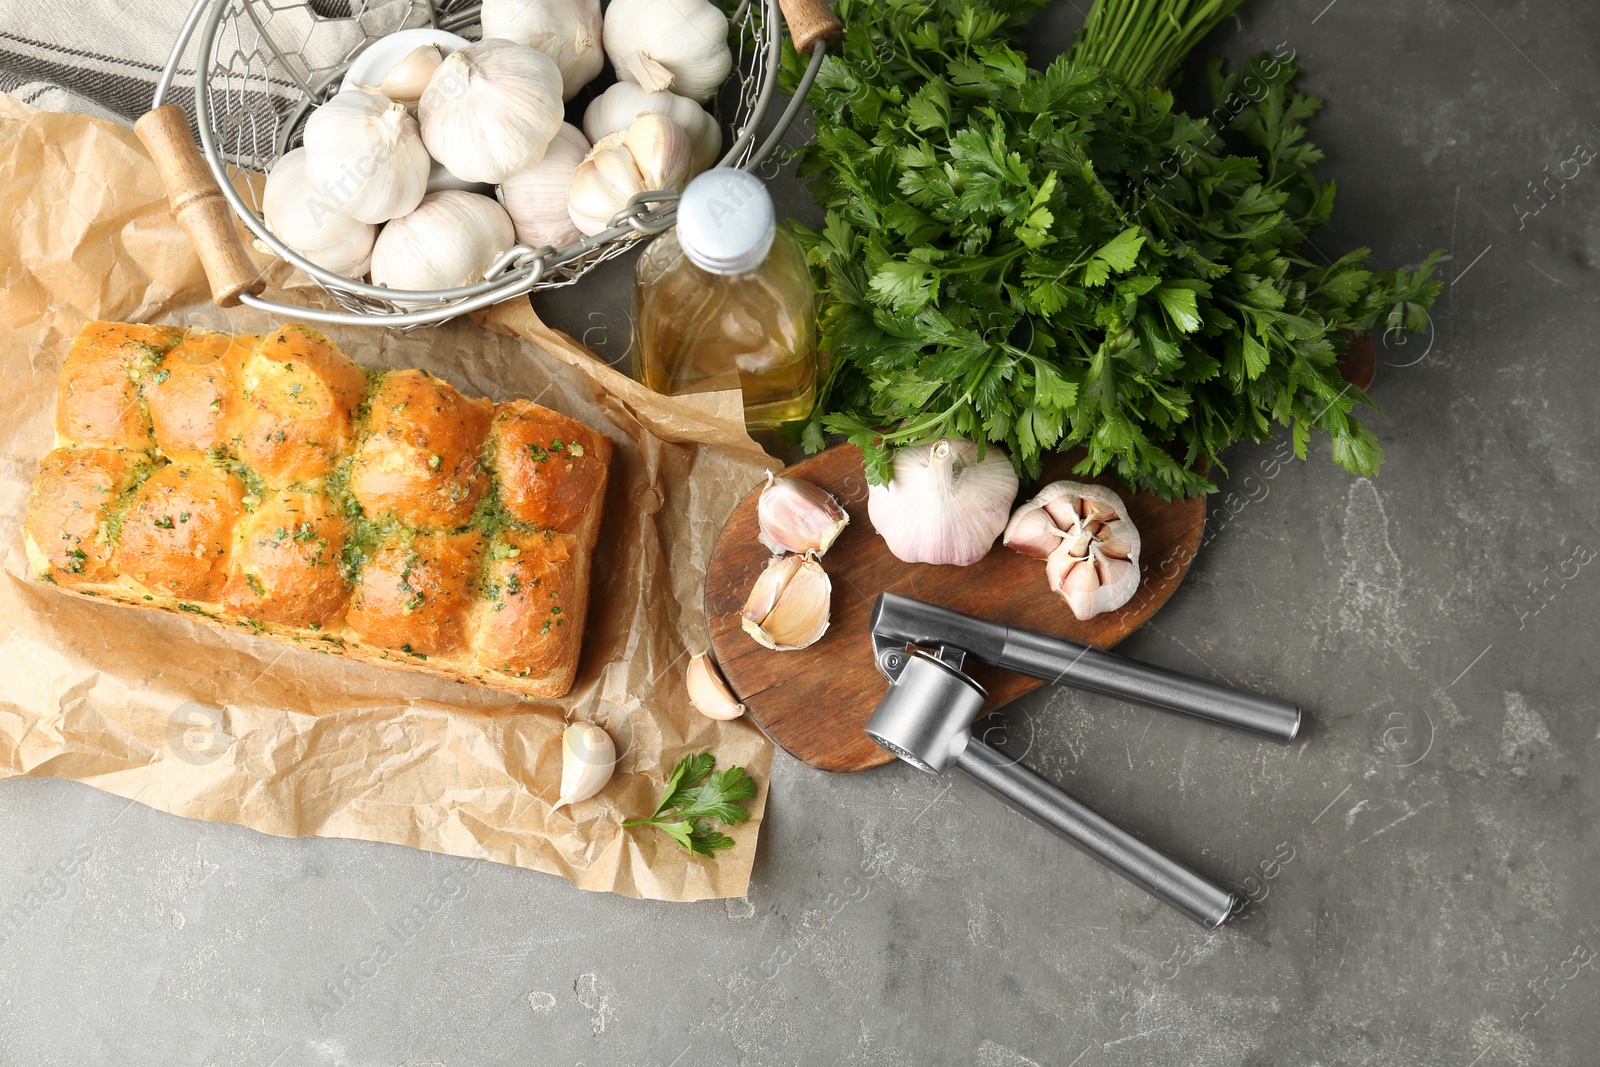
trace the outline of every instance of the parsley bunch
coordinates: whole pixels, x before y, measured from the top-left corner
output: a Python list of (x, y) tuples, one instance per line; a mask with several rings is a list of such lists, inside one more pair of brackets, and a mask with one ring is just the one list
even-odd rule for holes
[(731, 826), (745, 821), (750, 817), (744, 803), (756, 797), (757, 785), (740, 766), (714, 772), (715, 758), (711, 753), (701, 753), (681, 759), (667, 782), (663, 796), (654, 812), (648, 818), (624, 821), (622, 827), (654, 826), (668, 834), (690, 851), (705, 856), (732, 846), (734, 840), (712, 827), (712, 819)]
[[(1334, 459), (1353, 472), (1372, 475), (1381, 466), (1381, 447), (1352, 411), (1372, 401), (1340, 378), (1336, 361), (1353, 336), (1374, 327), (1421, 329), (1439, 284), (1428, 280), (1433, 257), (1414, 273), (1372, 271), (1361, 248), (1330, 262), (1311, 244), (1310, 235), (1329, 219), (1334, 191), (1310, 170), (1322, 153), (1303, 138), (1320, 101), (1292, 89), (1297, 68), (1289, 58), (1260, 55), (1231, 75), (1215, 59), (1207, 70), (1216, 111), (1202, 119), (1174, 110), (1171, 94), (1138, 78), (1142, 71), (1165, 77), (1222, 10), (1209, 3), (1184, 35), (1161, 12), (1191, 6), (1183, 0), (1137, 0), (1149, 24), (1117, 22), (1096, 5), (1073, 51), (1037, 73), (1013, 45), (1041, 0), (838, 0), (845, 31), (841, 54), (826, 59), (810, 96), (817, 142), (803, 152), (802, 167), (827, 215), (819, 233), (796, 226), (820, 283), (820, 345), (830, 358), (803, 441), (814, 451), (836, 432), (862, 447), (871, 480), (886, 481), (894, 448), (949, 435), (1003, 444), (1022, 474), (1037, 476), (1043, 452), (1082, 446), (1081, 475), (1112, 469), (1126, 485), (1172, 498), (1215, 491), (1208, 474), (1232, 442), (1270, 438), (1274, 424), (1289, 426), (1302, 459), (1313, 428), (1330, 434)], [(1107, 54), (1131, 55), (1133, 70), (1106, 69)], [(1169, 39), (1143, 51), (1140, 35), (1159, 31)], [(785, 68), (791, 80), (801, 67), (791, 50)], [(1114, 48), (1093, 35), (1120, 32)]]

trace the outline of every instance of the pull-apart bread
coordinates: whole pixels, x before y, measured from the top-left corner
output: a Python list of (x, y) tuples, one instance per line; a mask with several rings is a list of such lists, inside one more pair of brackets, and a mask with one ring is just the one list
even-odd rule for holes
[(55, 447), (42, 461), (28, 505), (25, 544), (34, 576), (67, 592), (188, 615), (323, 652), (537, 697), (558, 697), (569, 691), (576, 673), (612, 449), (610, 438), (534, 402), (473, 399), (422, 370), (364, 370), (317, 331), (291, 324), (262, 336), (234, 336), (157, 326), (93, 322), (73, 342), (59, 380)]

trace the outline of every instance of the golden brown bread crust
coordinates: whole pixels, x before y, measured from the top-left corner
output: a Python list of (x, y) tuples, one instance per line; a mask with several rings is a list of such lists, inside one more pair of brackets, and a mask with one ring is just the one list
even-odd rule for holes
[(386, 539), (368, 559), (346, 619), (363, 643), (429, 656), (458, 652), (468, 647), (468, 620), (475, 597), (474, 581), (484, 544), (483, 534), (471, 530), (457, 534), (395, 534)]
[(184, 332), (172, 327), (96, 322), (88, 324), (74, 341), (65, 360), (59, 381), (56, 426), (58, 444), (62, 439), (79, 444), (141, 449), (148, 448), (152, 433), (143, 409), (139, 386), (161, 355), (180, 340)]
[(238, 453), (269, 487), (326, 476), (355, 443), (351, 415), (364, 397), (365, 373), (324, 336), (308, 328), (291, 324), (265, 336), (243, 365), (240, 377), (243, 401), (239, 427)]
[(577, 544), (570, 535), (552, 532), (528, 534), (507, 533), (491, 547), (484, 573), (484, 601), (477, 661), (481, 667), (527, 677), (570, 669), (569, 659), (575, 662), (577, 646), (564, 638), (569, 606), (581, 595), (578, 589)]
[(370, 401), (368, 431), (355, 456), (350, 476), (350, 490), (370, 516), (392, 515), (403, 524), (426, 527), (455, 527), (467, 523), (489, 483), (479, 459), (493, 407), (488, 400), (469, 400), (447, 383), (419, 370), (401, 370), (387, 374)]
[(147, 591), (189, 600), (216, 601), (226, 578), (235, 529), (244, 513), (245, 487), (239, 478), (217, 467), (170, 464), (155, 471), (133, 494), (110, 561), (118, 573), (135, 581)]
[(366, 373), (319, 333), (293, 324), (257, 339), (110, 323), (90, 323), (75, 343), (63, 372), (57, 448), (42, 459), (25, 519), (28, 557), (35, 576), (69, 593), (203, 618), (317, 651), (538, 697), (564, 696), (575, 678), (612, 445), (606, 436), (524, 400), (493, 407), (419, 371)]
[(270, 495), (242, 524), (222, 598), (225, 608), (238, 615), (290, 626), (331, 630), (340, 622), (351, 593), (339, 563), (349, 535), (349, 524), (327, 495), (300, 489), (286, 489)]
[(232, 427), (242, 415), (238, 383), (243, 364), (260, 338), (193, 330), (163, 355), (142, 388), (158, 446), (167, 457), (192, 463), (202, 463), (207, 452), (228, 446)]
[(113, 448), (56, 449), (45, 455), (31, 490), (25, 525), (28, 554), (36, 573), (64, 586), (101, 582), (116, 577), (110, 561), (111, 549), (103, 528), (111, 519), (113, 507), (133, 476), (136, 466), (143, 466), (142, 454), (131, 455)]
[(570, 532), (581, 522), (597, 492), (602, 492), (611, 457), (611, 440), (572, 419), (526, 401), (512, 401), (497, 405), (490, 435), (494, 466), (501, 488), (501, 500), (507, 511), (518, 521), (546, 529)]

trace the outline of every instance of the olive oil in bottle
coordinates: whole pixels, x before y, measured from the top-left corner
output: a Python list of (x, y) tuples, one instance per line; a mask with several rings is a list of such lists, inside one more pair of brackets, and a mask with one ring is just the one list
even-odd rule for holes
[(718, 167), (691, 181), (679, 201), (676, 227), (652, 241), (636, 267), (636, 376), (653, 390), (668, 395), (736, 387), (742, 389), (747, 427), (767, 428), (808, 417), (814, 404), (817, 372), (814, 292), (802, 250), (792, 235), (777, 226), (772, 200), (761, 180), (745, 171)]

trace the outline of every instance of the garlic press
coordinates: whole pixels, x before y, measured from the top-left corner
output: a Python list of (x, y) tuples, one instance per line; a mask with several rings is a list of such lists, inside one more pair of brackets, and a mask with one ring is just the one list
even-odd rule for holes
[(1162, 901), (1209, 929), (1223, 924), (1241, 904), (1236, 895), (1154, 848), (1071, 797), (1017, 761), (972, 736), (971, 728), (988, 694), (963, 668), (967, 658), (1022, 674), (1217, 723), (1285, 743), (1297, 736), (1303, 712), (1293, 703), (1215, 685), (1074, 642), (1010, 626), (888, 592), (878, 596), (870, 621), (875, 663), (891, 684), (866, 726), (867, 735), (897, 758), (935, 775), (953, 769)]

